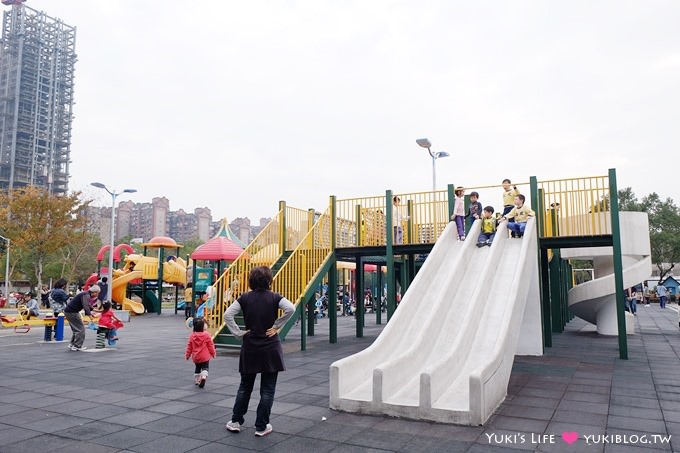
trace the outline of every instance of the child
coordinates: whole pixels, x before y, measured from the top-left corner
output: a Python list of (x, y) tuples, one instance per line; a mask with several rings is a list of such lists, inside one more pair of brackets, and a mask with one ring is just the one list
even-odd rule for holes
[(204, 388), (208, 375), (210, 357), (216, 357), (216, 350), (212, 339), (209, 333), (204, 331), (205, 321), (201, 318), (196, 318), (193, 322), (193, 332), (189, 337), (185, 354), (186, 361), (191, 357), (195, 365), (195, 385)]
[(32, 292), (27, 292), (23, 295), (23, 299), (25, 306), (20, 309), (21, 315), (26, 317), (27, 321), (32, 317), (30, 316), (38, 317), (40, 313), (39, 312), (39, 305)]
[(474, 191), (470, 193), (470, 202), (467, 214), (464, 217), (469, 218), (468, 227), (471, 227), (472, 223), (476, 220), (481, 218), (482, 214), (482, 204), (478, 200), (479, 196), (478, 192)]
[(524, 205), (525, 199), (525, 195), (520, 194), (515, 197), (515, 207), (507, 214), (502, 217), (501, 220), (514, 219), (514, 223), (508, 223), (508, 229), (513, 233), (513, 237), (517, 237), (521, 238), (523, 235), (525, 230), (528, 217), (533, 217), (535, 214), (533, 210), (527, 206)]
[(482, 216), (482, 220), (481, 231), (477, 243), (477, 247), (487, 246), (491, 246), (493, 239), (495, 235), (497, 222), (495, 217), (493, 216), (494, 210), (492, 206), (487, 206), (483, 209)]
[(502, 214), (503, 217), (512, 210), (514, 206), (514, 198), (520, 193), (516, 186), (512, 184), (512, 190), (511, 187), (511, 183), (510, 179), (505, 178), (502, 183), (502, 186), (504, 190), (503, 197), (503, 202), (504, 208)]
[(393, 231), (394, 229), (393, 244), (398, 245), (403, 244), (403, 228), (402, 223), (409, 220), (409, 216), (403, 215), (400, 203), (400, 198), (397, 196), (393, 196)]
[(464, 220), (465, 216), (464, 201), (464, 190), (462, 186), (458, 186), (455, 191), (455, 195), (454, 210), (450, 220), (454, 220), (457, 226), (458, 238), (459, 241), (463, 241), (465, 239), (465, 235)]
[(102, 308), (103, 310), (98, 321), (99, 328), (104, 328), (107, 330), (105, 338), (109, 340), (109, 344), (118, 340), (117, 331), (117, 325), (123, 324), (121, 320), (115, 316), (112, 306), (111, 302), (107, 301), (103, 303)]

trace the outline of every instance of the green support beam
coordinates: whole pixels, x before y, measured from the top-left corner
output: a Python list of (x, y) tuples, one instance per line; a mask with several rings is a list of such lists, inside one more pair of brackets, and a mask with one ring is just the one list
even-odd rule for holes
[(286, 201), (279, 201), (279, 210), (282, 211), (282, 214), (279, 225), (279, 255), (283, 254), (286, 250), (287, 245), (286, 240)]
[(396, 308), (396, 293), (395, 266), (393, 242), (394, 238), (393, 229), (392, 190), (387, 190), (386, 193), (386, 254), (387, 276), (387, 322), (391, 318)]
[(628, 360), (628, 353), (625, 314), (625, 292), (623, 276), (622, 251), (617, 186), (616, 173), (615, 169), (609, 169), (609, 199), (611, 219), (613, 250), (613, 261), (616, 296), (619, 352), (620, 359)]
[(364, 282), (363, 261), (361, 257), (356, 257), (355, 283), (355, 291), (356, 309), (355, 313), (356, 331), (356, 337), (361, 339), (364, 335), (364, 314), (365, 310), (364, 301)]
[(562, 279), (562, 261), (560, 258), (559, 248), (558, 250), (553, 250), (553, 257), (549, 264), (550, 294), (552, 321), (552, 332), (562, 332), (564, 324), (563, 316), (563, 305), (562, 294), (563, 290)]
[(336, 220), (337, 214), (336, 197), (331, 195), (330, 200), (331, 232), (331, 251), (332, 255), (329, 273), (329, 292), (328, 296), (329, 314), (329, 343), (337, 343), (338, 334), (336, 302), (338, 281), (337, 262), (335, 251), (337, 246), (337, 227)]

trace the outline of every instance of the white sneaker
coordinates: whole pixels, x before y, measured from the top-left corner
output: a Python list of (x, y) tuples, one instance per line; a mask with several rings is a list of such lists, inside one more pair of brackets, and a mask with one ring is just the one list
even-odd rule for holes
[(73, 351), (77, 351), (77, 348), (71, 344), (68, 347), (69, 350)]
[(239, 422), (229, 421), (226, 425), (226, 429), (231, 432), (235, 432), (236, 433), (241, 431), (240, 426), (241, 426)]
[(255, 436), (259, 437), (263, 437), (269, 434), (273, 431), (273, 428), (271, 424), (267, 424), (265, 429), (262, 431), (255, 431)]

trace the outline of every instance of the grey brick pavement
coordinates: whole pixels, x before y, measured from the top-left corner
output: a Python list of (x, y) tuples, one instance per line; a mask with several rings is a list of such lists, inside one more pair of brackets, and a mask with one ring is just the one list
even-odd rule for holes
[[(183, 317), (169, 314), (136, 317), (122, 330), (118, 349), (98, 352), (70, 352), (64, 344), (43, 344), (39, 328), (23, 335), (0, 329), (0, 453), (19, 452), (214, 452), (249, 451), (296, 452), (498, 452), (509, 451), (576, 452), (631, 452), (680, 450), (680, 340), (675, 311), (651, 306), (638, 309), (639, 335), (629, 337), (629, 361), (618, 360), (617, 338), (599, 337), (588, 324), (575, 318), (563, 333), (553, 335), (554, 346), (542, 357), (516, 357), (506, 400), (484, 427), (469, 427), (336, 412), (328, 409), (328, 367), (333, 361), (367, 347), (381, 330), (368, 316), (364, 338), (354, 338), (354, 317), (339, 318), (339, 343), (329, 345), (327, 319), (319, 322), (316, 336), (308, 339), (308, 351), (297, 351), (300, 333), (292, 332), (285, 345), (288, 371), (280, 374), (272, 417), (274, 433), (264, 438), (254, 438), (253, 417), (258, 395), (254, 394), (244, 431), (235, 435), (224, 430), (239, 381), (237, 353), (224, 352), (211, 362), (210, 377), (204, 390), (193, 386), (193, 366), (182, 358), (188, 332), (183, 326)], [(94, 347), (94, 332), (87, 332), (86, 346)], [(572, 440), (569, 433), (578, 433), (578, 439), (569, 444), (562, 439)], [(659, 437), (671, 435), (670, 444)]]

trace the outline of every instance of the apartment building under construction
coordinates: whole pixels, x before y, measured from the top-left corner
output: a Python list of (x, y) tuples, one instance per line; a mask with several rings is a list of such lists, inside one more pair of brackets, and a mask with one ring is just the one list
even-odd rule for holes
[(3, 26), (0, 44), (0, 191), (32, 185), (46, 188), (52, 194), (66, 193), (68, 186), (74, 98), (74, 66), (76, 61), (75, 44), (76, 29), (55, 18), (25, 6), (22, 0), (2, 0), (7, 9), (3, 12)]

